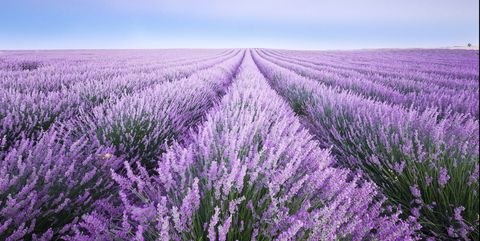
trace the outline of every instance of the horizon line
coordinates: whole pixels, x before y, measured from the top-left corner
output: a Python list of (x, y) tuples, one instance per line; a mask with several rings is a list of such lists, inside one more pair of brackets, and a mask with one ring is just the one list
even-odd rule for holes
[(74, 51), (97, 50), (177, 50), (214, 49), (270, 49), (274, 50), (315, 51), (344, 51), (367, 50), (397, 50), (420, 49), (441, 49), (464, 50), (479, 50), (479, 45), (472, 45), (469, 47), (466, 45), (454, 45), (450, 46), (426, 47), (382, 47), (374, 48), (376, 47), (354, 48), (320, 48), (316, 49), (312, 48), (300, 48), (296, 49), (292, 48), (276, 48), (254, 47), (221, 47), (217, 48), (211, 47), (176, 47), (154, 48), (101, 48), (52, 48), (38, 49), (34, 48), (28, 49), (29, 48), (13, 49), (0, 49), (0, 51)]

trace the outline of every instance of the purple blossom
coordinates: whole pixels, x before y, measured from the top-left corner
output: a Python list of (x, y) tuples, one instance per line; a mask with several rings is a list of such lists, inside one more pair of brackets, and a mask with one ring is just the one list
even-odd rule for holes
[(215, 227), (219, 221), (220, 208), (219, 207), (215, 207), (215, 212), (210, 221), (210, 222), (208, 230), (208, 237), (210, 241), (216, 240), (216, 234)]
[(141, 225), (140, 224), (137, 228), (137, 230), (135, 236), (135, 240), (138, 241), (144, 241), (143, 232), (143, 226)]
[(454, 210), (454, 216), (455, 220), (459, 222), (463, 222), (463, 218), (461, 214), (465, 209), (464, 207), (456, 207)]
[(415, 186), (410, 186), (410, 190), (412, 195), (417, 198), (420, 198), (421, 197), (421, 193), (420, 190), (419, 190), (417, 185), (413, 185)]
[(439, 169), (439, 171), (438, 182), (441, 187), (444, 187), (447, 183), (450, 178), (450, 175), (449, 177), (447, 169), (442, 167), (442, 168)]

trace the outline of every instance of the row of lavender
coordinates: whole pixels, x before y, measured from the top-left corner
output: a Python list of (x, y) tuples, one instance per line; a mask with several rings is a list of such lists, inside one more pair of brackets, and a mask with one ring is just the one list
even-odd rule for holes
[[(261, 50), (254, 53), (254, 58), (261, 71), (269, 80), (271, 85), (288, 101), (297, 114), (303, 117), (304, 123), (325, 148), (331, 146), (339, 165), (357, 170), (364, 174), (377, 184), (388, 198), (387, 203), (399, 205), (408, 213), (416, 217), (426, 236), (442, 239), (457, 238), (475, 240), (479, 237), (478, 168), (479, 158), (478, 113), (467, 111), (473, 107), (478, 111), (478, 59), (473, 52), (466, 58), (467, 53), (457, 52), (459, 59), (465, 58), (469, 62), (462, 63), (453, 61), (444, 69), (436, 70), (422, 66), (419, 71), (431, 71), (432, 75), (445, 72), (448, 67), (454, 70), (457, 65), (460, 72), (448, 74), (445, 78), (455, 78), (450, 86), (421, 75), (412, 80), (421, 91), (415, 92), (418, 97), (431, 91), (433, 100), (435, 95), (443, 96), (452, 94), (450, 101), (463, 96), (470, 101), (450, 102), (449, 106), (458, 106), (449, 111), (439, 103), (418, 101), (412, 105), (398, 102), (403, 99), (408, 100), (412, 96), (399, 90), (402, 84), (395, 75), (391, 68), (396, 68), (400, 72), (405, 67), (386, 62), (371, 63), (368, 55), (389, 55), (389, 53), (365, 52), (357, 55), (363, 58), (363, 64), (356, 62), (349, 66), (348, 61), (350, 53), (330, 53), (320, 52), (317, 57), (311, 53), (290, 58), (289, 52), (274, 52)], [(383, 65), (393, 73), (389, 75), (375, 74), (375, 69), (368, 70), (374, 73), (364, 75), (359, 69), (367, 70), (376, 64)], [(427, 53), (445, 61), (441, 51), (432, 51)], [(408, 57), (408, 53), (401, 52), (399, 55)], [(325, 62), (311, 64), (318, 59)], [(470, 66), (477, 67), (476, 73)], [(417, 63), (426, 60), (418, 58)], [(368, 78), (368, 76), (378, 76), (378, 78)], [(342, 60), (348, 63), (342, 66)], [(439, 108), (428, 108), (432, 105)], [(414, 52), (411, 57), (418, 53)]]
[[(324, 84), (350, 90), (358, 94), (394, 104), (398, 104), (407, 107), (412, 107), (421, 111), (430, 108), (437, 108), (442, 116), (454, 113), (462, 113), (469, 114), (478, 119), (479, 115), (478, 82), (478, 75), (474, 74), (478, 67), (478, 56), (468, 50), (467, 58), (459, 54), (448, 64), (440, 62), (434, 63), (438, 67), (436, 71), (420, 69), (426, 65), (423, 61), (430, 56), (421, 56), (416, 59), (412, 58), (416, 62), (408, 64), (401, 62), (389, 67), (381, 65), (387, 62), (396, 62), (388, 59), (366, 59), (362, 63), (354, 62), (354, 64), (344, 63), (338, 63), (343, 58), (351, 58), (346, 54), (337, 54), (336, 58), (326, 58), (321, 54), (313, 60), (293, 56), (289, 53), (281, 53), (262, 51), (262, 55), (278, 65), (288, 68), (305, 77), (321, 80)], [(440, 50), (434, 50), (432, 55), (443, 56), (444, 52)], [(367, 57), (373, 52), (365, 52), (363, 58)], [(421, 70), (412, 70), (410, 66), (417, 67)], [(387, 52), (386, 56), (395, 55)], [(465, 63), (454, 61), (459, 59)], [(445, 74), (448, 70), (452, 71)]]
[(74, 233), (70, 240), (110, 240), (114, 239), (129, 240), (296, 240), (375, 240), (413, 240), (416, 227), (413, 222), (399, 219), (400, 212), (384, 210), (382, 197), (376, 186), (345, 169), (332, 167), (332, 158), (327, 150), (321, 148), (296, 117), (286, 102), (271, 89), (256, 67), (248, 51), (235, 81), (219, 104), (210, 111), (205, 122), (191, 132), (187, 142), (173, 144), (157, 163), (156, 173), (151, 173), (139, 163), (133, 165), (126, 162), (124, 175), (113, 171), (113, 176), (120, 189), (119, 194), (121, 201), (120, 207), (108, 206), (84, 216), (82, 221), (73, 227)]
[[(168, 58), (159, 62), (154, 62), (153, 67), (146, 68), (137, 63), (141, 60), (131, 58), (128, 55), (110, 63), (109, 59), (115, 57), (116, 52), (108, 54), (102, 58), (89, 61), (80, 56), (64, 54), (72, 59), (57, 60), (50, 55), (43, 56), (37, 56), (38, 68), (27, 71), (8, 66), (20, 66), (26, 62), (23, 56), (9, 57), (3, 61), (2, 81), (0, 86), (2, 103), (0, 103), (0, 137), (5, 142), (2, 149), (8, 149), (13, 142), (23, 137), (34, 137), (36, 133), (49, 128), (54, 122), (68, 119), (78, 114), (79, 110), (89, 111), (99, 104), (114, 102), (126, 95), (130, 95), (166, 81), (174, 81), (188, 76), (200, 69), (208, 68), (229, 58), (235, 54), (229, 50), (229, 53), (210, 53), (214, 56), (199, 58), (196, 63), (190, 60), (182, 61), (172, 65), (170, 61), (183, 55)], [(124, 60), (127, 72), (123, 71), (124, 67), (116, 63)], [(151, 57), (144, 60), (148, 63)], [(80, 65), (78, 61), (86, 62)]]
[(234, 50), (188, 50), (134, 51), (96, 51), (59, 51), (19, 52), (4, 52), (0, 60), (0, 86), (4, 88), (13, 88), (26, 91), (36, 90), (41, 91), (50, 91), (59, 90), (63, 87), (71, 86), (80, 82), (91, 80), (115, 80), (122, 77), (124, 78), (135, 77), (134, 74), (141, 74), (145, 77), (151, 79), (154, 75), (158, 78), (178, 75), (175, 68), (167, 68), (169, 67), (193, 65), (226, 55)]
[[(319, 52), (311, 51), (302, 52), (294, 51), (289, 51), (284, 53), (293, 58), (304, 60), (330, 67), (354, 70), (364, 73), (374, 73), (394, 79), (399, 79), (403, 78), (435, 83), (446, 86), (461, 86), (466, 84), (464, 80), (474, 80), (477, 75), (478, 59), (474, 59), (478, 52), (470, 51), (456, 51), (436, 49), (434, 50), (392, 50), (370, 51), (323, 51)], [(278, 51), (272, 51), (270, 52), (283, 53)], [(471, 86), (476, 83), (470, 83)]]
[[(140, 160), (150, 162), (149, 158), (158, 156), (162, 151), (162, 145), (181, 136), (188, 128), (193, 126), (224, 92), (234, 75), (243, 57), (243, 51), (236, 50), (225, 53), (213, 52), (207, 60), (200, 58), (191, 66), (180, 61), (176, 67), (166, 68), (164, 72), (145, 73), (138, 71), (137, 82), (132, 79), (100, 78), (77, 83), (88, 91), (107, 94), (102, 101), (88, 103), (84, 97), (77, 102), (66, 102), (64, 108), (60, 109), (47, 105), (43, 110), (56, 113), (47, 127), (37, 119), (40, 112), (31, 112), (25, 108), (36, 108), (46, 99), (36, 99), (26, 103), (24, 98), (30, 93), (21, 94), (12, 90), (3, 92), (6, 100), (17, 100), (12, 102), (2, 101), (2, 111), (0, 116), (3, 123), (3, 135), (0, 174), (0, 239), (15, 240), (23, 238), (46, 239), (57, 238), (69, 231), (70, 226), (78, 221), (83, 214), (118, 201), (117, 188), (112, 181), (110, 170), (122, 171), (122, 161)], [(124, 85), (135, 87), (129, 92), (115, 92)], [(179, 73), (178, 78), (169, 80), (163, 73)], [(16, 128), (11, 136), (7, 135), (12, 128)], [(48, 96), (58, 91), (54, 90), (47, 92)], [(55, 102), (63, 101), (59, 96)], [(151, 78), (141, 78), (151, 74)], [(73, 96), (82, 94), (71, 92)], [(39, 124), (43, 128), (35, 128)], [(41, 75), (37, 81), (41, 81)], [(29, 119), (27, 115), (34, 117)]]

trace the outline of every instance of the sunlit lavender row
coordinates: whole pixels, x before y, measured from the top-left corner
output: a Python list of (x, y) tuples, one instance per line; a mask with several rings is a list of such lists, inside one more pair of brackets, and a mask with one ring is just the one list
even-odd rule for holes
[(460, 50), (293, 51), (261, 49), (192, 50), (6, 51), (0, 58), (0, 240), (448, 240), (479, 240), (479, 71), (478, 51)]

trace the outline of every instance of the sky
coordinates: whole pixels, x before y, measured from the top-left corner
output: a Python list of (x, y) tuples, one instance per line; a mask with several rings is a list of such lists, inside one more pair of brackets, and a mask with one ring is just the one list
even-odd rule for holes
[(0, 0), (0, 49), (94, 49), (169, 48), (244, 48), (325, 49), (402, 48), (418, 47), (425, 48), (465, 45), (469, 43), (479, 45), (479, 0), (299, 0), (239, 0), (235, 1), (219, 0), (58, 0)]

